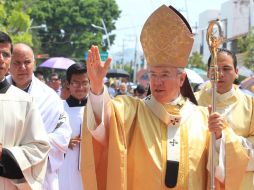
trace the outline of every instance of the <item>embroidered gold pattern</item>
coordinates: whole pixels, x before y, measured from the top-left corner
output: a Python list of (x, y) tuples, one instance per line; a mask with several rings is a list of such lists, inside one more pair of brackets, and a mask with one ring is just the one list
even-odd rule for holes
[(188, 28), (182, 19), (170, 8), (164, 5), (163, 5), (154, 12), (147, 20), (142, 30), (141, 35), (141, 42), (148, 65), (161, 66), (172, 66), (185, 67), (187, 64), (190, 51), (191, 51), (194, 39), (193, 35)]
[(180, 147), (180, 158), (178, 176), (177, 185), (176, 189), (179, 190), (188, 190), (188, 185), (189, 181), (188, 176), (189, 165), (188, 154), (188, 128), (183, 126), (180, 129), (180, 142), (181, 140)]

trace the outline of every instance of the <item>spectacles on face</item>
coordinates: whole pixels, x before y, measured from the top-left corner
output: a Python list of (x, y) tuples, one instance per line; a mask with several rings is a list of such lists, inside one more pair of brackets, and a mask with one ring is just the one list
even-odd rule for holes
[(12, 58), (11, 57), (11, 53), (9, 52), (4, 51), (0, 51), (0, 55), (4, 61), (5, 60)]
[(58, 78), (51, 78), (50, 82), (51, 81), (52, 82), (56, 82), (60, 79)]
[(170, 80), (174, 78), (178, 75), (182, 73), (178, 71), (176, 72), (166, 72), (158, 73), (151, 71), (147, 73), (149, 74), (148, 75), (151, 80), (161, 79), (159, 80), (164, 81)]
[(74, 81), (70, 83), (74, 88), (82, 87), (86, 87), (89, 83), (88, 81), (78, 82), (79, 81)]

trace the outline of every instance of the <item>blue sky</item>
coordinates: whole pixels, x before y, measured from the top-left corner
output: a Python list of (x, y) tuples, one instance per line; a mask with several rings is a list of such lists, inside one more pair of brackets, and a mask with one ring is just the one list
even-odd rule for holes
[(142, 49), (139, 42), (139, 38), (142, 27), (144, 23), (150, 14), (156, 9), (163, 4), (168, 5), (173, 5), (176, 9), (180, 10), (183, 15), (187, 18), (191, 26), (195, 26), (198, 21), (198, 17), (200, 13), (208, 9), (220, 9), (222, 3), (229, 0), (166, 0), (115, 0), (119, 6), (120, 10), (122, 10), (121, 17), (117, 20), (116, 25), (117, 29), (111, 33), (116, 34), (116, 39), (114, 43), (111, 47), (111, 52), (113, 53), (118, 51), (122, 51), (123, 48), (135, 48), (136, 44), (138, 49)]

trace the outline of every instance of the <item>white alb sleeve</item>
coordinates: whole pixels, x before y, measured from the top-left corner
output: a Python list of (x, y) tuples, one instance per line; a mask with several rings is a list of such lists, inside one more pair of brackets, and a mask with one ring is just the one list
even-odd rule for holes
[[(107, 92), (107, 88), (104, 87), (104, 91), (101, 95), (97, 95), (93, 94), (90, 90), (89, 94), (87, 106), (87, 123), (88, 129), (94, 138), (98, 141), (102, 143), (104, 143), (105, 142), (106, 132), (105, 120), (109, 118), (110, 112), (110, 111), (107, 105), (110, 100), (110, 97)], [(96, 124), (95, 117), (99, 119), (101, 121), (98, 125), (97, 122)]]

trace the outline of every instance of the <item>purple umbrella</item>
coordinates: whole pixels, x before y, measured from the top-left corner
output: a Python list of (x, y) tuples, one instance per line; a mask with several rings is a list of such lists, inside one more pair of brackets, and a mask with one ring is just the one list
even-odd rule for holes
[(75, 63), (73, 60), (67, 58), (61, 57), (55, 57), (48, 59), (38, 66), (40, 67), (44, 67), (56, 69), (62, 69), (67, 70), (71, 65)]

